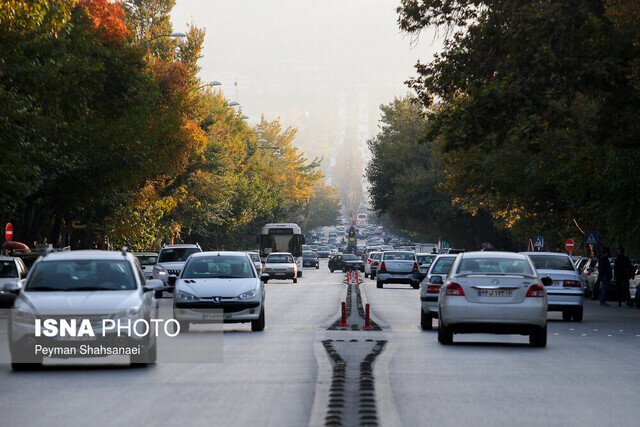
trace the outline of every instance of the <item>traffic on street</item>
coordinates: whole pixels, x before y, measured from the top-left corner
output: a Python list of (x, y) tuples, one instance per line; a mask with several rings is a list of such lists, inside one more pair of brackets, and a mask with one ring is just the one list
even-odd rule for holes
[(640, 74), (640, 3), (636, 0), (339, 0), (220, 1), (176, 0), (2, 0), (0, 10), (0, 427), (27, 426), (459, 426), (637, 426), (640, 422)]

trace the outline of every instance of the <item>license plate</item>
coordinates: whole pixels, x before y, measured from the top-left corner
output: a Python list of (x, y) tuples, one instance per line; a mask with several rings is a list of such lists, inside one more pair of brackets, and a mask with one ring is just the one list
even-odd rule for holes
[(76, 337), (70, 336), (55, 336), (53, 341), (64, 342), (79, 342), (92, 341), (96, 341), (97, 339), (94, 335), (93, 337), (89, 336)]
[(217, 314), (213, 314), (209, 313), (207, 314), (203, 314), (202, 317), (203, 320), (214, 320), (212, 321), (226, 320), (231, 319), (231, 315), (229, 314), (223, 314), (221, 313)]
[(478, 296), (483, 297), (511, 297), (512, 295), (512, 291), (510, 290), (482, 290), (478, 291)]

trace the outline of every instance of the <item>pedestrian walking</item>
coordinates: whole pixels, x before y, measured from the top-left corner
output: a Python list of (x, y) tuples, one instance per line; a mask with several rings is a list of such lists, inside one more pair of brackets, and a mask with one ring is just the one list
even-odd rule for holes
[(608, 247), (604, 247), (603, 251), (598, 259), (598, 269), (599, 275), (598, 279), (600, 282), (600, 306), (609, 306), (606, 302), (606, 297), (611, 281), (613, 273), (611, 266), (609, 261), (610, 251)]
[(629, 281), (634, 275), (634, 268), (629, 259), (625, 254), (625, 251), (623, 247), (619, 247), (617, 251), (617, 256), (614, 265), (614, 277), (616, 285), (616, 292), (618, 304), (618, 307), (621, 307), (624, 300), (630, 308), (633, 304), (630, 296)]

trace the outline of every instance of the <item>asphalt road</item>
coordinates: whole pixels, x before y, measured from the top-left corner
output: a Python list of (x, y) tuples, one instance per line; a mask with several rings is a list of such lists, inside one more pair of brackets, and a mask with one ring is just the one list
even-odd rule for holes
[[(531, 349), (525, 336), (456, 335), (454, 346), (444, 347), (437, 343), (436, 332), (419, 330), (419, 292), (403, 285), (390, 285), (378, 290), (370, 279), (362, 285), (362, 298), (371, 304), (373, 317), (384, 329), (375, 332), (326, 330), (337, 313), (345, 290), (340, 273), (329, 273), (324, 259), (320, 270), (307, 269), (297, 285), (276, 281), (267, 283), (267, 325), (264, 332), (251, 333), (249, 325), (224, 325), (222, 361), (214, 364), (162, 363), (150, 368), (132, 369), (125, 365), (70, 366), (48, 361), (44, 370), (14, 373), (8, 365), (0, 365), (0, 424), (4, 426), (23, 425), (143, 425), (251, 425), (296, 426), (321, 423), (327, 411), (328, 389), (332, 364), (321, 344), (325, 340), (333, 340), (336, 349), (347, 363), (349, 378), (359, 373), (350, 371), (370, 351), (374, 343), (382, 339), (387, 343), (374, 365), (378, 420), (385, 425), (637, 425), (640, 418), (640, 309), (600, 307), (588, 300), (583, 323), (561, 322), (559, 313), (550, 314), (548, 348)], [(356, 416), (345, 414), (344, 424), (357, 424)], [(350, 384), (347, 410), (355, 405)]]

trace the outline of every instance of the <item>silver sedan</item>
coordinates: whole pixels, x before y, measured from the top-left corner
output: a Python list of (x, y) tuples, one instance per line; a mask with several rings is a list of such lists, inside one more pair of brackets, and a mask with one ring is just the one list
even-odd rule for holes
[(439, 312), (438, 341), (444, 345), (453, 344), (453, 334), (468, 333), (484, 333), (529, 335), (529, 341), (532, 346), (545, 347), (547, 340), (547, 295), (541, 280), (529, 258), (523, 254), (500, 252), (469, 252), (458, 255), (440, 291), (438, 304)]

